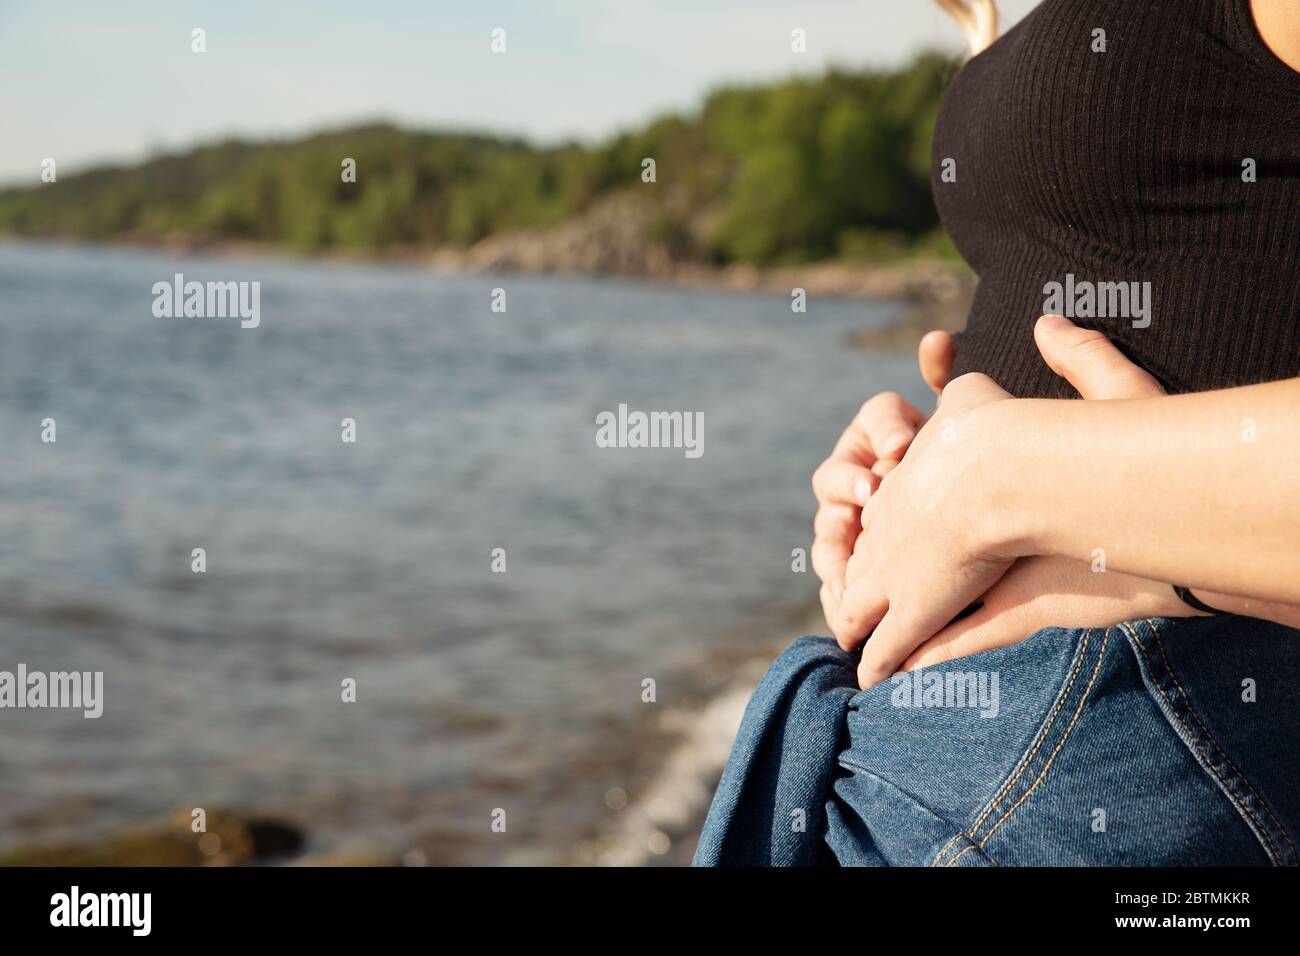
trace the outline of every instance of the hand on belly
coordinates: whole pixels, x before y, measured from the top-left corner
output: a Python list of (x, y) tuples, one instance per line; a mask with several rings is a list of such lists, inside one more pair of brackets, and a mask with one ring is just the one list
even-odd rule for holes
[(1075, 628), (1109, 627), (1127, 620), (1150, 617), (1203, 616), (1178, 599), (1170, 585), (1103, 569), (1104, 566), (1062, 558), (1037, 556), (1019, 560), (982, 598), (978, 609), (953, 623), (915, 650), (900, 669), (907, 671), (1024, 640), (1036, 631), (1052, 626)]
[[(914, 651), (902, 666), (905, 671), (1020, 641), (1046, 626), (1103, 627), (1142, 617), (1202, 615), (1179, 599), (1170, 585), (1106, 569), (1104, 553), (1072, 558), (1035, 557), (1018, 560), (981, 598), (973, 612), (953, 622)], [(860, 527), (850, 525), (863, 511), (853, 501), (865, 497), (905, 454), (907, 443), (899, 444), (899, 431), (914, 433), (925, 417), (896, 396), (879, 396), (867, 404), (815, 478), (814, 487), (821, 504), (815, 526), (814, 564), (823, 582), (822, 603), (829, 622), (834, 620), (841, 600), (845, 568)], [(1036, 329), (1036, 339), (1047, 363), (1075, 386), (1086, 399), (1130, 398), (1163, 393), (1155, 379), (1128, 360), (1101, 335), (1070, 327)], [(947, 384), (952, 365), (953, 345), (947, 333), (931, 333), (922, 342), (919, 358), (923, 378), (938, 392)]]

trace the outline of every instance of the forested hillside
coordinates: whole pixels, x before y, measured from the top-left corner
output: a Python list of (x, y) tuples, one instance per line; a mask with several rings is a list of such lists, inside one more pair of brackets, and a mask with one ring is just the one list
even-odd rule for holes
[[(486, 237), (556, 225), (578, 217), (606, 198), (632, 193), (652, 211), (642, 228), (678, 258), (706, 263), (793, 264), (835, 258), (886, 258), (917, 250), (943, 250), (929, 188), (930, 141), (939, 97), (956, 64), (928, 53), (897, 72), (828, 73), (820, 78), (718, 90), (692, 115), (663, 117), (601, 144), (539, 148), (517, 140), (372, 125), (325, 132), (292, 142), (220, 142), (126, 168), (106, 168), (0, 193), (0, 233), (110, 241), (262, 242), (301, 252), (340, 250), (378, 253), (388, 249), (467, 247)], [(345, 157), (356, 161), (356, 182), (344, 182), (340, 170)], [(656, 182), (642, 182), (644, 159), (654, 158)]]

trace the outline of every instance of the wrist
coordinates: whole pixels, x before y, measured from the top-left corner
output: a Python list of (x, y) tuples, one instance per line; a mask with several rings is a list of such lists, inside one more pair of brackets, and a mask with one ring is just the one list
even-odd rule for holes
[(972, 470), (972, 483), (976, 498), (974, 510), (980, 517), (976, 532), (983, 552), (998, 559), (1009, 560), (1030, 555), (1048, 553), (1050, 507), (1039, 492), (1052, 481), (1050, 475), (1039, 474), (1051, 460), (1051, 453), (1038, 437), (1042, 401), (1030, 399), (1009, 399), (980, 406), (969, 413), (970, 448), (976, 463)]

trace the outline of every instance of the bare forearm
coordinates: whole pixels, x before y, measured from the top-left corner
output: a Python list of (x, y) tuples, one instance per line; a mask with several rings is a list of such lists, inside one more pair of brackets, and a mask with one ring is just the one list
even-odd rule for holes
[(1114, 401), (1015, 401), (995, 404), (975, 426), (987, 447), (981, 456), (991, 536), (1007, 553), (1068, 556), (1140, 576), (1259, 600), (1300, 603), (1300, 379), (1198, 394)]

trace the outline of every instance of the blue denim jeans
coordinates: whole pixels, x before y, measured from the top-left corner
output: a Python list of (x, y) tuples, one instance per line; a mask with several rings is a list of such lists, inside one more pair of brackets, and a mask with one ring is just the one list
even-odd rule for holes
[(856, 655), (845, 654), (828, 638), (800, 638), (777, 659), (752, 696), (696, 851), (695, 865), (861, 865), (944, 866), (1041, 865), (1297, 865), (1300, 818), (1300, 630), (1230, 615), (1201, 618), (1146, 619), (1098, 629), (1045, 628), (1021, 643), (948, 662), (859, 692), (856, 682)]

